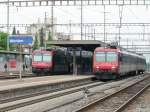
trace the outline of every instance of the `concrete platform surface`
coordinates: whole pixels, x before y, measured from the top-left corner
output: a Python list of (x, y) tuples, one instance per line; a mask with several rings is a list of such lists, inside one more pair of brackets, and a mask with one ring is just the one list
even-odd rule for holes
[(38, 77), (26, 78), (22, 78), (22, 80), (18, 79), (1, 80), (0, 81), (0, 91), (15, 89), (20, 88), (35, 86), (40, 85), (51, 84), (55, 83), (64, 82), (76, 80), (88, 79), (94, 77), (93, 75), (76, 75), (78, 76), (72, 75), (57, 75), (53, 76), (48, 76)]

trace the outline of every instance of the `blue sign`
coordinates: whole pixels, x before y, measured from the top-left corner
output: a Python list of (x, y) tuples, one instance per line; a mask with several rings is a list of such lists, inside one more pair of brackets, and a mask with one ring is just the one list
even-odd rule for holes
[(14, 44), (20, 44), (25, 45), (32, 44), (33, 40), (32, 36), (26, 36), (18, 35), (20, 36), (16, 35), (12, 35), (14, 36), (9, 36), (9, 43)]

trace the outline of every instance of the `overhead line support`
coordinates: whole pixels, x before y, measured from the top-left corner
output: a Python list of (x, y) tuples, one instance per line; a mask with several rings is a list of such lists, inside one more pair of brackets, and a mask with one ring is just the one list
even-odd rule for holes
[[(53, 4), (49, 4), (53, 1), (54, 1), (54, 3), (53, 5), (56, 6), (79, 6), (82, 4), (76, 4), (76, 0), (38, 0), (39, 1), (35, 0), (26, 0), (22, 1), (10, 1), (10, 3), (12, 6), (23, 7), (27, 7), (42, 6), (50, 6)], [(139, 0), (137, 0), (136, 4), (135, 1), (135, 0), (126, 1), (124, 0), (84, 0), (82, 1), (86, 1), (88, 2), (81, 5), (150, 5), (150, 1), (149, 0), (145, 1), (147, 0), (140, 0), (140, 3)], [(0, 4), (7, 4), (7, 1), (1, 1)], [(62, 4), (62, 1), (65, 2), (66, 2), (66, 4)], [(56, 5), (55, 3), (56, 1), (57, 3)], [(95, 3), (92, 2), (94, 1)], [(78, 0), (80, 1), (82, 0)], [(73, 5), (72, 3), (73, 1)], [(98, 1), (100, 2), (97, 2)]]

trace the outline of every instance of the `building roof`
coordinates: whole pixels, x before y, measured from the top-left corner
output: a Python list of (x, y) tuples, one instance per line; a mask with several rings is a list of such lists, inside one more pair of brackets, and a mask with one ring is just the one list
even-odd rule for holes
[(80, 47), (85, 50), (94, 51), (95, 48), (98, 47), (105, 46), (107, 45), (103, 42), (95, 40), (55, 40), (53, 41), (47, 41), (46, 44), (49, 45), (53, 45), (65, 47)]
[[(16, 51), (5, 51), (1, 50), (0, 53), (0, 54), (4, 53), (2, 54), (18, 54), (19, 56), (20, 52)], [(30, 53), (26, 53), (24, 52), (20, 54), (26, 55), (30, 55)]]

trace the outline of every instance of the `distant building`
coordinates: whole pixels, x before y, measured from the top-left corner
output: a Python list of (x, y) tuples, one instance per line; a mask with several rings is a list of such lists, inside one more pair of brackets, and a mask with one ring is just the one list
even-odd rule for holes
[[(48, 33), (51, 32), (51, 20), (52, 19), (48, 18), (46, 20), (42, 22), (42, 20), (40, 19), (38, 19), (37, 23), (34, 23), (28, 27), (27, 28), (27, 33), (30, 34), (35, 35), (37, 32), (38, 35), (38, 39), (40, 35), (39, 36), (40, 32), (40, 29), (43, 28), (44, 32), (44, 37), (46, 41), (48, 38)], [(71, 35), (65, 35), (62, 33), (56, 31), (56, 27), (54, 25), (53, 28), (53, 38), (52, 36), (53, 40), (71, 40), (71, 38), (72, 40)], [(56, 24), (56, 18), (54, 18), (54, 22), (52, 23)]]
[(63, 33), (56, 33), (56, 36), (58, 40), (73, 40), (73, 39), (72, 35), (66, 35)]
[[(30, 34), (35, 35), (37, 32), (38, 36), (38, 40), (40, 36), (40, 29), (43, 28), (44, 36), (45, 40), (49, 39), (48, 38), (49, 31), (50, 33), (51, 31), (51, 20), (52, 19), (48, 18), (43, 21), (40, 19), (38, 19), (37, 23), (34, 23), (28, 27), (27, 28), (27, 33)], [(66, 35), (57, 31), (55, 26), (53, 26), (53, 38), (52, 36), (53, 40), (72, 40), (72, 36), (70, 35)], [(55, 17), (53, 23), (56, 24), (57, 22), (56, 18)]]
[[(47, 18), (45, 23), (45, 21), (42, 22), (41, 19), (38, 19), (37, 23), (34, 24), (34, 23), (28, 27), (27, 28), (27, 33), (32, 33), (30, 34), (35, 35), (37, 32), (39, 38), (39, 34), (42, 27), (43, 29), (45, 41), (46, 40), (48, 39), (48, 33), (51, 32), (51, 25), (50, 27), (51, 19), (49, 18)], [(54, 35), (53, 33), (53, 39), (56, 40), (56, 35), (55, 37), (56, 31), (56, 29), (57, 28), (53, 27), (53, 31)], [(56, 23), (56, 19), (54, 19), (54, 25)]]

